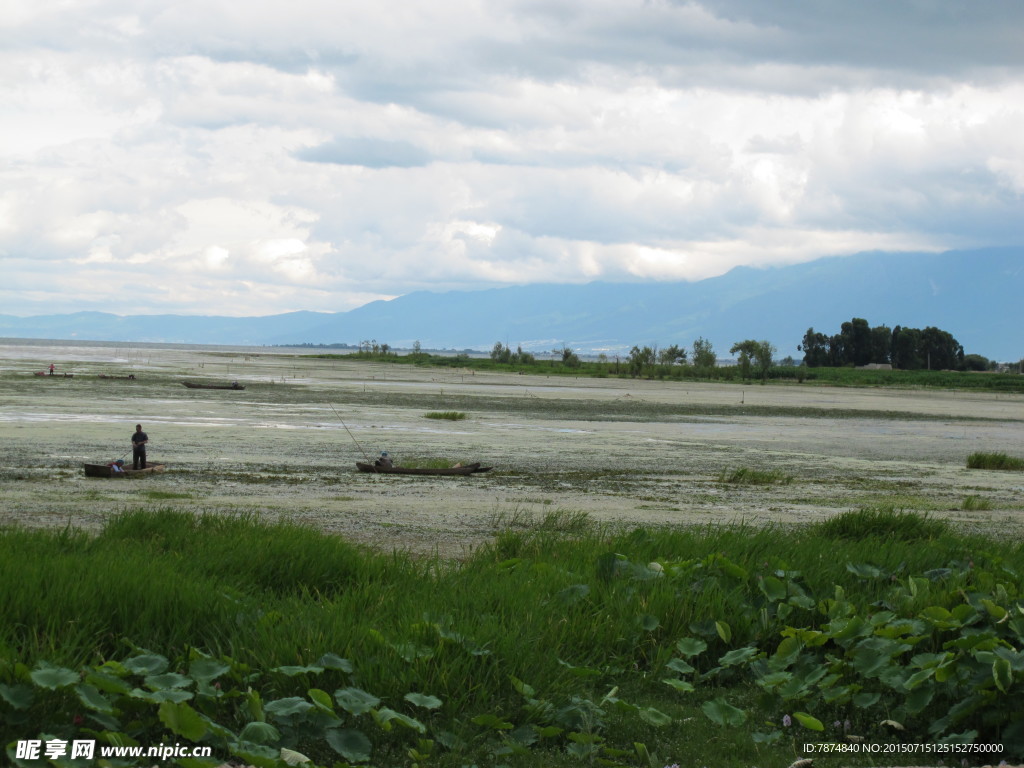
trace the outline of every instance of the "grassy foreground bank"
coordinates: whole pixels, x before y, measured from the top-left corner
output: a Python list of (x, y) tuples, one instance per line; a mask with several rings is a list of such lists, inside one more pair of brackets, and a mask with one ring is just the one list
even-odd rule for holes
[[(972, 759), (970, 765), (1024, 757), (1024, 713), (1014, 704), (1024, 680), (1024, 544), (962, 536), (942, 522), (884, 509), (852, 512), (811, 527), (600, 530), (578, 514), (555, 513), (531, 521), (513, 520), (495, 542), (461, 563), (361, 551), (335, 537), (290, 524), (166, 511), (125, 511), (94, 537), (77, 532), (9, 529), (0, 534), (0, 733), (15, 763), (13, 741), (32, 738), (95, 738), (100, 743), (199, 743), (213, 746), (214, 765), (230, 758), (272, 767), (296, 750), (318, 765), (467, 766), (784, 766), (803, 756), (803, 743), (969, 743), (998, 745), (1002, 751)], [(846, 753), (836, 765), (934, 765), (937, 755)]]

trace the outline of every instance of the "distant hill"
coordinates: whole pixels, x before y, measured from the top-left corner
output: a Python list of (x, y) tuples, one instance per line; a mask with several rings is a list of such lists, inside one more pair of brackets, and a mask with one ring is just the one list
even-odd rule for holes
[(953, 334), (967, 351), (1005, 362), (1024, 358), (1024, 248), (921, 254), (866, 253), (845, 257), (830, 257), (803, 264), (762, 269), (742, 267), (700, 282), (544, 284), (445, 293), (417, 292), (388, 301), (376, 301), (345, 313), (297, 312), (259, 317), (157, 315), (129, 317), (93, 312), (25, 318), (0, 315), (0, 334), (11, 337), (249, 345), (357, 343), (372, 339), (405, 349), (418, 340), (425, 349), (490, 349), (496, 341), (537, 352), (567, 345), (579, 352), (621, 354), (634, 345), (689, 345), (700, 335), (710, 340), (721, 357), (734, 342), (749, 338), (770, 340), (781, 356), (800, 356), (796, 349), (808, 327), (832, 335), (851, 317), (862, 317), (874, 325), (936, 326)]

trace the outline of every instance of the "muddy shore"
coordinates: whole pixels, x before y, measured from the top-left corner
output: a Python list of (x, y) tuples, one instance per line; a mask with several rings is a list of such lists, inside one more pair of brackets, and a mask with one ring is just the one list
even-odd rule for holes
[[(930, 513), (973, 529), (1014, 536), (1024, 534), (1024, 473), (966, 470), (965, 459), (974, 451), (1000, 451), (1024, 457), (1024, 396), (965, 392), (575, 378), (497, 374), (314, 358), (307, 350), (182, 348), (169, 346), (0, 343), (0, 524), (97, 527), (112, 513), (138, 506), (176, 507), (225, 514), (254, 514), (298, 520), (373, 546), (457, 556), (511, 522), (584, 513), (593, 521), (615, 525), (688, 525), (727, 522), (798, 524), (825, 518), (844, 510), (881, 505)], [(467, 477), (405, 477), (358, 474), (354, 464), (387, 449), (399, 462), (430, 458), (483, 462), (494, 470)], [(108, 462), (126, 453), (136, 422), (150, 435), (149, 461), (167, 463), (167, 472), (137, 480), (117, 481), (84, 478), (82, 462)], [(775, 473), (770, 485), (746, 485), (727, 481), (739, 468)], [(184, 380), (244, 384), (245, 391), (187, 389)], [(457, 422), (425, 418), (432, 411), (459, 411), (467, 417)], [(62, 376), (35, 376), (52, 364)]]

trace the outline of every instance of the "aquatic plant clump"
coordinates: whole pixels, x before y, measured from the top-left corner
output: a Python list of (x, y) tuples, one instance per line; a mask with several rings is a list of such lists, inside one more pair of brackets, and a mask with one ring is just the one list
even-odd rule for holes
[(967, 460), (966, 468), (973, 469), (1003, 470), (1012, 471), (1024, 471), (1024, 459), (1010, 456), (1004, 453), (994, 452), (977, 452), (970, 455)]

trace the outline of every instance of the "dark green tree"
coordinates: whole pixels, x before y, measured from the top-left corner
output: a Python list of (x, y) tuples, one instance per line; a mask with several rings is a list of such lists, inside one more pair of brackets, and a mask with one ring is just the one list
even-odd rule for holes
[(714, 368), (717, 362), (715, 353), (712, 344), (707, 340), (702, 337), (700, 337), (693, 342), (692, 348), (693, 352), (692, 363), (696, 368)]
[(809, 367), (819, 367), (829, 365), (828, 337), (824, 333), (816, 332), (811, 326), (804, 335), (802, 343), (798, 345), (798, 349), (804, 352), (803, 363)]
[(929, 326), (921, 331), (921, 345), (918, 356), (924, 358), (926, 368), (930, 370), (959, 370), (963, 368), (964, 351), (962, 347), (951, 334), (938, 328)]
[(648, 346), (641, 348), (635, 344), (630, 352), (629, 363), (629, 368), (631, 376), (635, 378), (641, 376), (654, 365), (656, 357), (656, 352), (652, 347)]
[(687, 359), (687, 351), (681, 348), (677, 345), (673, 345), (662, 350), (658, 354), (658, 359), (659, 363), (666, 365), (685, 364)]
[(759, 375), (763, 381), (767, 379), (775, 351), (775, 347), (766, 341), (746, 340), (734, 344), (730, 350), (730, 354), (738, 354), (737, 362), (743, 379), (749, 379), (752, 370), (755, 365)]
[(855, 366), (864, 366), (871, 362), (872, 354), (872, 336), (870, 327), (866, 319), (854, 317), (851, 321), (842, 323), (840, 334), (843, 341), (843, 365), (851, 363)]
[(877, 364), (887, 364), (891, 363), (890, 357), (892, 337), (892, 330), (884, 325), (871, 328), (871, 358), (870, 362)]
[(506, 346), (499, 341), (495, 343), (490, 353), (490, 357), (493, 361), (506, 364), (511, 362), (512, 353), (510, 348)]

